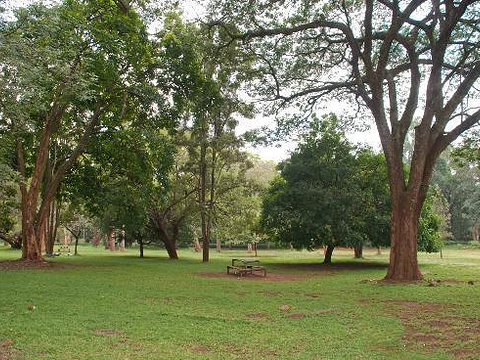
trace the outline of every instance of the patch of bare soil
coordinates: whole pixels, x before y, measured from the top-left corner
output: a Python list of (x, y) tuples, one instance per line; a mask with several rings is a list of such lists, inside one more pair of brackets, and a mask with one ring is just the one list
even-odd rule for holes
[(196, 346), (191, 346), (187, 347), (187, 351), (188, 350), (193, 353), (198, 354), (205, 354), (209, 352), (210, 352), (210, 348), (206, 346), (194, 345)]
[(406, 346), (413, 350), (417, 350), (422, 349), (422, 352), (432, 353), (438, 350), (441, 350), (451, 355), (456, 359), (478, 359), (480, 356), (480, 319), (455, 315), (455, 306), (437, 303), (405, 301), (390, 301), (386, 303), (394, 306), (389, 312), (400, 318), (405, 326), (406, 330), (403, 340)]
[(314, 298), (319, 298), (323, 296), (323, 295), (315, 293), (311, 293), (307, 294), (304, 294), (305, 297)]
[(262, 313), (250, 313), (252, 314), (247, 314), (246, 317), (252, 319), (261, 319), (266, 317), (266, 314)]
[(292, 318), (302, 318), (307, 316), (307, 314), (303, 313), (289, 313), (287, 316), (287, 317)]
[(319, 275), (315, 273), (293, 274), (283, 273), (267, 273), (266, 277), (259, 275), (253, 274), (249, 274), (245, 276), (238, 276), (231, 274), (207, 272), (209, 273), (198, 273), (197, 275), (201, 277), (208, 278), (225, 278), (237, 280), (254, 281), (261, 281), (280, 282), (297, 281), (306, 280)]
[(46, 270), (63, 269), (68, 268), (74, 266), (80, 266), (77, 264), (69, 264), (43, 261), (43, 262), (28, 261), (19, 259), (21, 260), (14, 260), (0, 261), (0, 271), (7, 271), (30, 270)]
[(126, 336), (123, 331), (108, 329), (97, 329), (93, 330), (94, 334), (98, 336), (109, 337), (120, 337), (125, 338)]
[(20, 359), (22, 358), (21, 353), (21, 352), (16, 349), (13, 348), (14, 342), (11, 340), (6, 340), (0, 341), (0, 360), (9, 360)]

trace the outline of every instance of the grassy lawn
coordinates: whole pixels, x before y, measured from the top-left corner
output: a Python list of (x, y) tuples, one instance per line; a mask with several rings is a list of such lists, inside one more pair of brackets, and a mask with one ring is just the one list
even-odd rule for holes
[[(426, 278), (434, 281), (403, 285), (376, 283), (385, 275), (388, 254), (377, 255), (375, 251), (364, 251), (365, 260), (352, 260), (352, 251), (334, 251), (334, 266), (326, 268), (319, 264), (322, 252), (260, 251), (259, 255), (269, 274), (266, 279), (239, 279), (222, 275), (233, 257), (251, 257), (246, 252), (226, 250), (219, 254), (212, 252), (211, 264), (201, 264), (201, 255), (189, 250), (180, 250), (180, 261), (169, 261), (163, 251), (146, 251), (146, 259), (138, 259), (136, 250), (112, 253), (82, 245), (79, 257), (60, 256), (51, 261), (55, 264), (44, 269), (8, 269), (7, 265), (0, 266), (0, 359), (336, 359), (480, 359), (480, 250), (445, 250), (443, 260), (438, 254), (420, 255), (422, 270)], [(16, 259), (21, 255), (0, 245), (0, 260)]]

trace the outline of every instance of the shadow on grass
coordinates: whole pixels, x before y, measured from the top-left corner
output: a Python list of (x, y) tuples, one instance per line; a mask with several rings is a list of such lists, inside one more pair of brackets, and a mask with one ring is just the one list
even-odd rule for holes
[(368, 262), (352, 261), (350, 262), (335, 262), (331, 264), (315, 263), (272, 263), (271, 266), (279, 269), (294, 270), (300, 270), (323, 271), (330, 271), (334, 270), (336, 271), (359, 270), (383, 270), (388, 268), (388, 264), (380, 262)]

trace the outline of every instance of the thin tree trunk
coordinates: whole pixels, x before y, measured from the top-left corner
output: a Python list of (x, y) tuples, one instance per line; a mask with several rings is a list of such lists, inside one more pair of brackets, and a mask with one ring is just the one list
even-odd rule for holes
[(165, 246), (166, 249), (170, 259), (173, 260), (178, 260), (178, 256), (176, 248), (175, 243), (172, 238), (165, 238), (167, 239), (163, 239)]
[(109, 249), (111, 251), (115, 251), (115, 230), (111, 228), (107, 236), (107, 249)]
[(123, 252), (124, 250), (125, 252), (125, 232), (123, 229), (121, 232), (121, 239), (119, 247), (119, 250)]
[(200, 163), (200, 171), (199, 202), (200, 204), (202, 237), (203, 253), (202, 251), (203, 256), (202, 261), (205, 262), (209, 262), (209, 240), (210, 242), (208, 227), (206, 196), (206, 176), (207, 178), (206, 169), (206, 144), (204, 141), (201, 146)]
[(331, 264), (331, 260), (333, 251), (335, 247), (333, 244), (328, 244), (326, 249), (324, 259), (323, 264)]
[(56, 203), (54, 200), (49, 210), (47, 239), (46, 240), (46, 252), (48, 255), (52, 255), (54, 251), (55, 232), (56, 208)]
[(154, 227), (159, 237), (164, 244), (170, 259), (174, 260), (178, 260), (178, 255), (176, 249), (176, 236), (178, 236), (178, 229), (176, 229), (177, 224), (173, 224), (172, 234), (171, 236), (165, 224), (165, 220), (160, 215), (156, 215), (152, 220), (154, 224)]
[(361, 245), (357, 246), (355, 246), (354, 249), (354, 258), (358, 259), (363, 258), (363, 246)]
[(220, 253), (221, 252), (222, 242), (221, 244), (221, 240), (217, 235), (216, 242), (216, 252)]
[(194, 247), (195, 252), (199, 252), (203, 249), (202, 248), (199, 241), (197, 237), (195, 237), (193, 241)]
[(472, 239), (474, 242), (478, 242), (479, 240), (479, 232), (480, 234), (479, 227), (479, 223), (480, 222), (476, 221), (473, 226), (472, 229)]
[(139, 236), (138, 241), (139, 244), (140, 258), (143, 258), (144, 256), (144, 250), (143, 237), (141, 236)]
[(78, 248), (79, 238), (79, 234), (77, 235), (74, 234), (75, 239), (74, 254), (74, 255), (78, 255)]

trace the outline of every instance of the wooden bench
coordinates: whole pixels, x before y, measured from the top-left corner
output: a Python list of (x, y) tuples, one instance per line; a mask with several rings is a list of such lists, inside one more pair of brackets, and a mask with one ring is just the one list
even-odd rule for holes
[(70, 249), (69, 245), (60, 245), (60, 246), (57, 251), (58, 253), (67, 252), (65, 253), (70, 253)]
[(260, 273), (265, 277), (267, 276), (266, 267), (259, 265), (253, 265), (259, 263), (259, 259), (232, 259), (232, 265), (227, 266), (227, 274), (233, 274), (242, 277), (246, 276), (248, 274)]
[(235, 275), (238, 275), (242, 277), (249, 273), (252, 274), (253, 274), (253, 270), (251, 267), (233, 266), (227, 266), (227, 274), (230, 274), (231, 272)]

